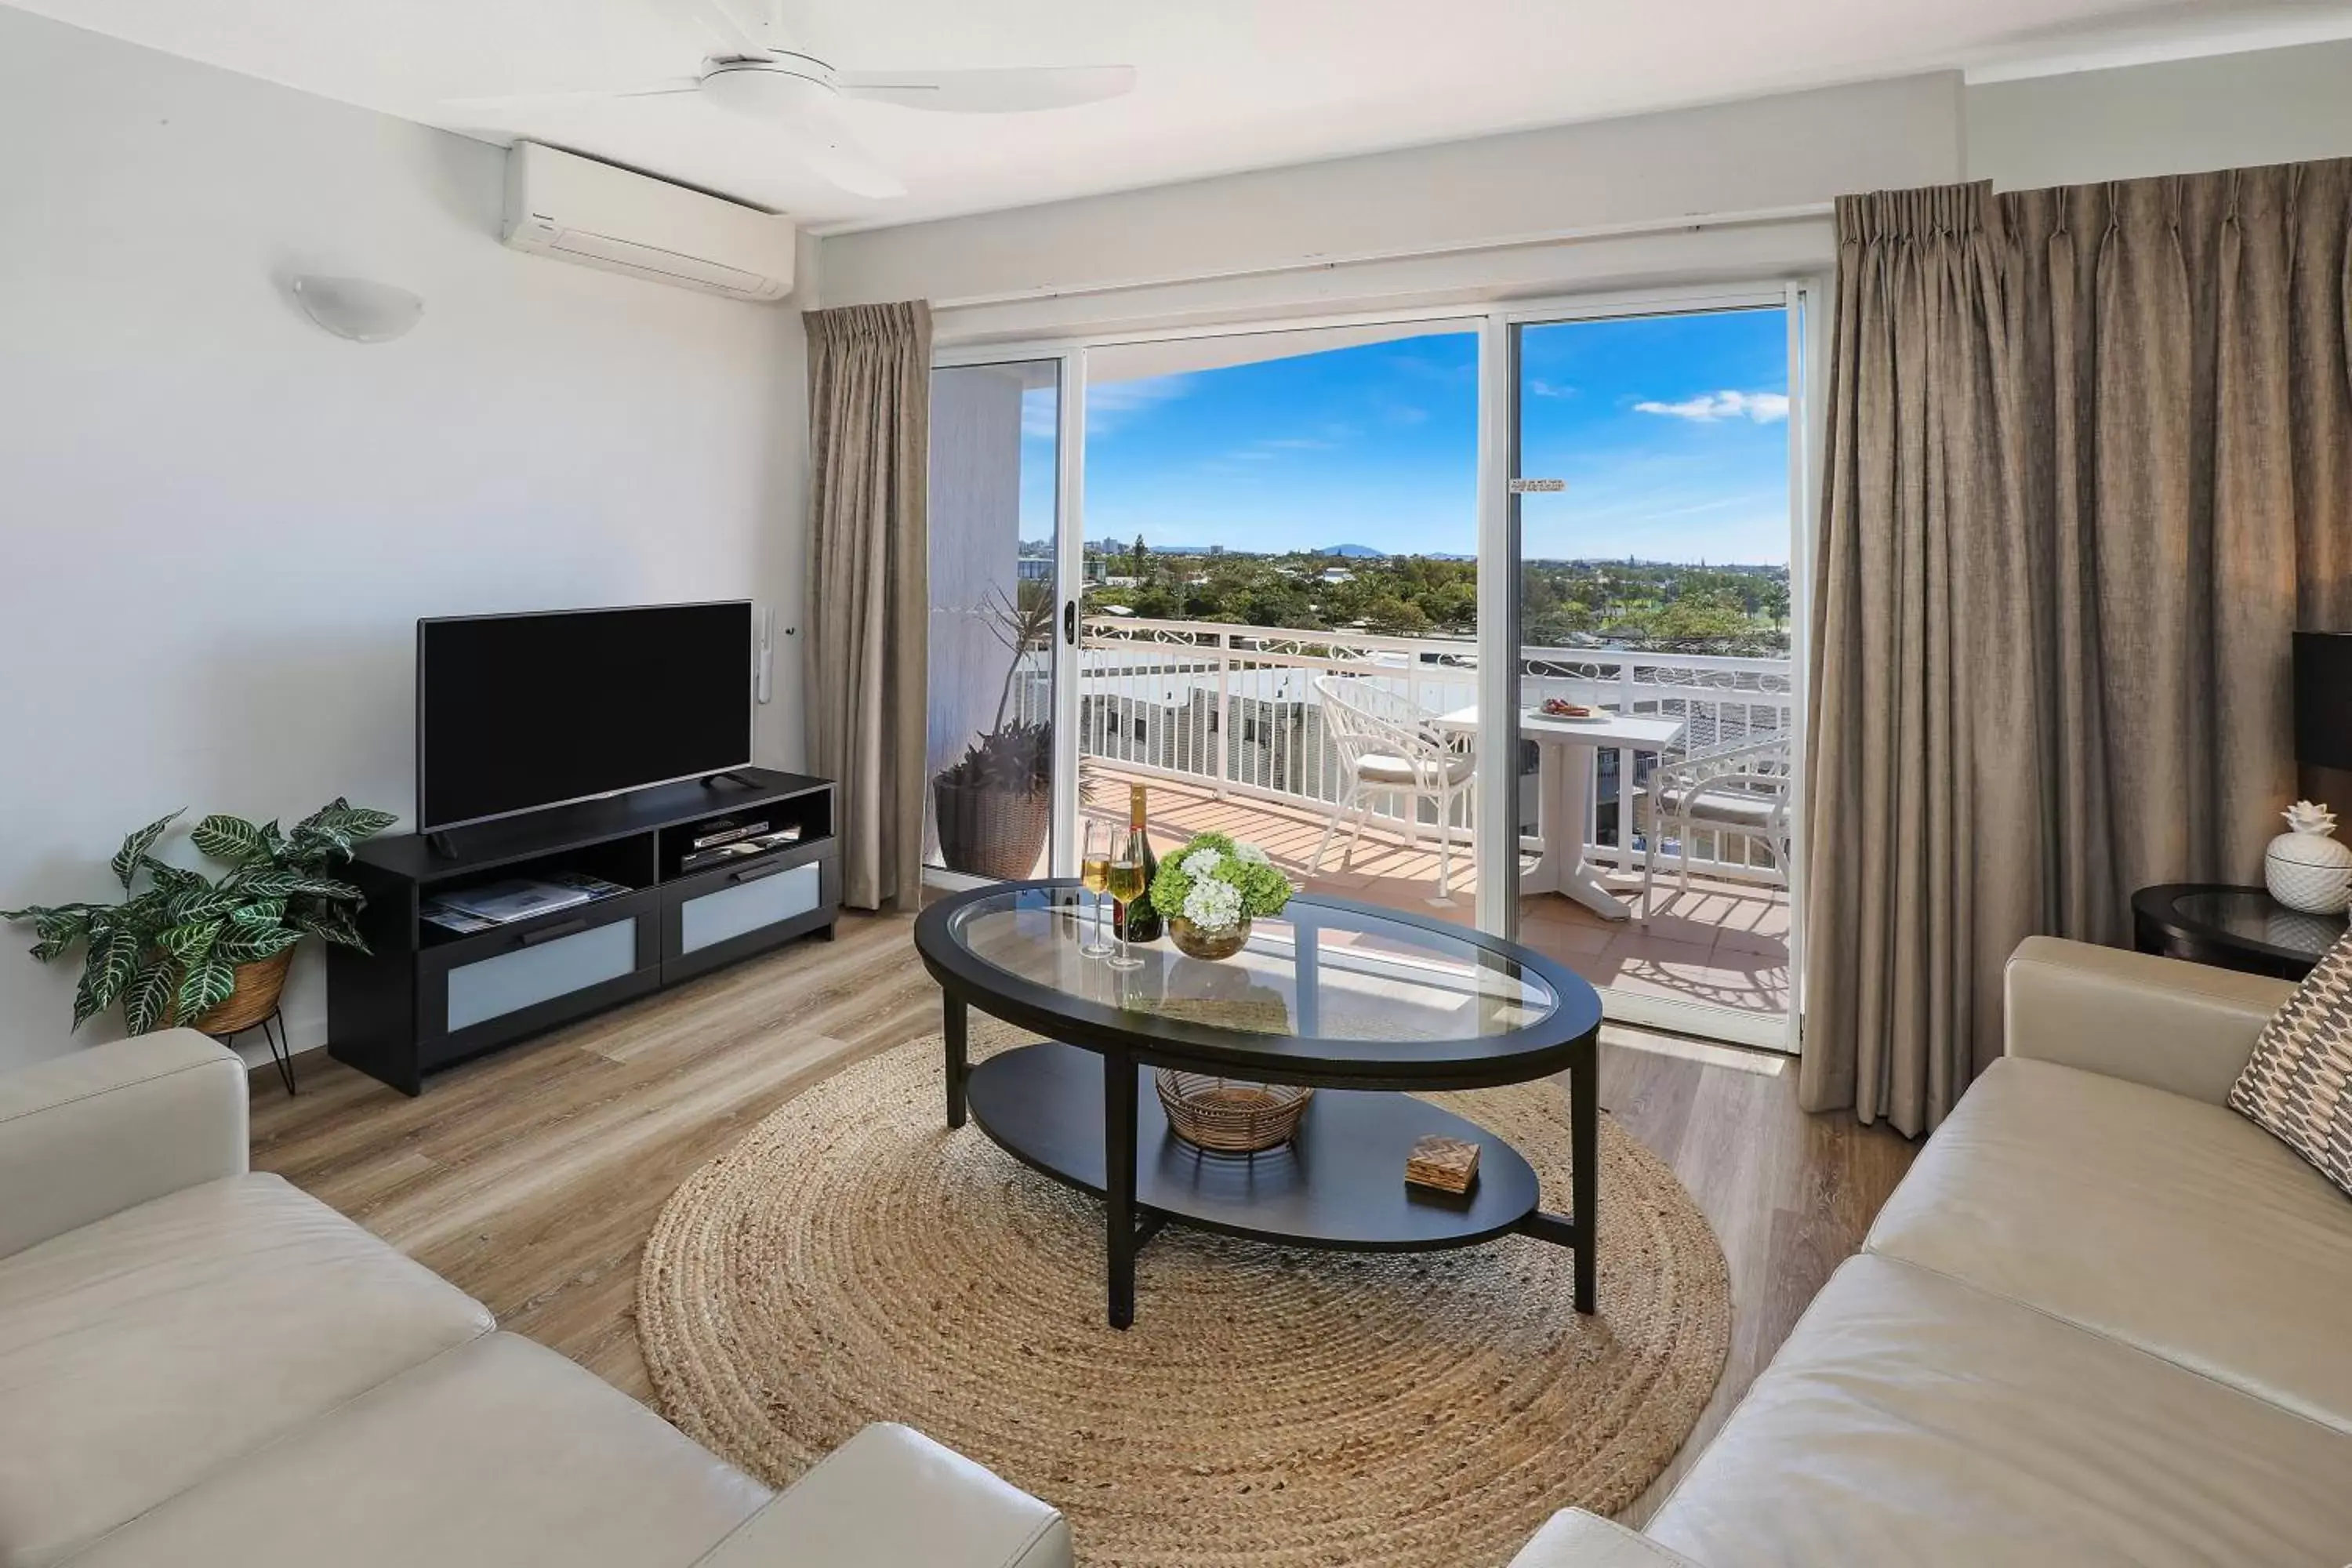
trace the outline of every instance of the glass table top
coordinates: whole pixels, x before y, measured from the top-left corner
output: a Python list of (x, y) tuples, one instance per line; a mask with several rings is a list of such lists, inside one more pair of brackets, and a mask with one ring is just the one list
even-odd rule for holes
[(2344, 916), (2302, 913), (2284, 908), (2262, 892), (2249, 889), (2207, 889), (2182, 893), (2171, 900), (2177, 917), (2234, 940), (2316, 960), (2346, 934), (2347, 922)]
[(952, 938), (974, 958), (1021, 980), (1106, 1007), (1238, 1033), (1365, 1042), (1465, 1041), (1514, 1035), (1551, 1018), (1563, 1001), (1545, 977), (1470, 932), (1433, 929), (1373, 911), (1300, 896), (1278, 917), (1256, 919), (1243, 952), (1213, 962), (1183, 955), (1166, 939), (1132, 947), (1142, 967), (1123, 973), (1078, 951), (1090, 936), (1092, 901), (1074, 886), (1008, 888), (960, 909), (950, 927)]

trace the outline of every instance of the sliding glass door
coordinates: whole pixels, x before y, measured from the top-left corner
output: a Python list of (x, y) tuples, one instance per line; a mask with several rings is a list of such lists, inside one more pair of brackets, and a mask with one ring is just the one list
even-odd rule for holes
[(1299, 886), (1515, 935), (1600, 985), (1613, 1016), (1748, 1043), (1793, 1046), (1802, 625), (1807, 487), (1801, 288), (1779, 286), (1608, 304), (1588, 301), (1126, 338), (944, 354), (934, 375), (931, 484), (929, 862), (947, 879), (1067, 874), (1086, 816), (1122, 817), (1141, 784), (1160, 853), (1204, 829), (1258, 843)]
[(1517, 936), (1602, 986), (1613, 1016), (1748, 1043), (1788, 1043), (1798, 736), (1791, 594), (1791, 478), (1802, 447), (1793, 431), (1790, 302), (1778, 289), (1755, 304), (1520, 321), (1512, 331), (1515, 463), (1509, 485), (1518, 550)]
[(1472, 826), (1477, 747), (1478, 322), (1422, 319), (1103, 344), (1086, 350), (1083, 586), (1076, 756), (1085, 811), (1118, 816), (1139, 783), (1149, 792), (1154, 837), (1163, 855), (1195, 832), (1215, 830), (1264, 848), (1298, 887), (1467, 923), (1475, 920), (1477, 869)]

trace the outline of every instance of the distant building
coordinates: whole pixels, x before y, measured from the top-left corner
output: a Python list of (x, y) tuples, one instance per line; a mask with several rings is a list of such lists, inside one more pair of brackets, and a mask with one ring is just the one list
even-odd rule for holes
[[(1024, 581), (1052, 582), (1055, 576), (1055, 562), (1050, 557), (1035, 556), (1022, 556), (1016, 562), (1017, 576)], [(1107, 563), (1097, 557), (1084, 558), (1082, 568), (1082, 582), (1090, 584), (1102, 584), (1106, 583)]]

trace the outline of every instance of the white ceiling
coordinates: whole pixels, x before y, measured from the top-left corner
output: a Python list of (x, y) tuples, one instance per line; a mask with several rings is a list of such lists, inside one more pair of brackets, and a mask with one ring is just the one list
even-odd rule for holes
[(834, 226), (873, 226), (1376, 150), (1884, 76), (1956, 67), (2007, 75), (2352, 35), (2352, 5), (2094, 0), (1681, 0), (1668, 6), (1614, 0), (783, 0), (787, 37), (844, 70), (1038, 65), (1134, 64), (1140, 79), (1131, 97), (1050, 113), (948, 117), (861, 102), (844, 106), (860, 137), (910, 188), (890, 203), (847, 196), (803, 176), (760, 132), (688, 94), (490, 113), (450, 107), (453, 99), (620, 88), (692, 72), (720, 40), (684, 0), (13, 0), (22, 8), (166, 51), (496, 142), (529, 135)]

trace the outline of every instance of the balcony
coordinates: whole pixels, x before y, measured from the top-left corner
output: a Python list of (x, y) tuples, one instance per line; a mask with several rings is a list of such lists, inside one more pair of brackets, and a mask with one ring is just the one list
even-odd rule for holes
[[(1343, 826), (1317, 874), (1309, 868), (1347, 789), (1344, 757), (1325, 718), (1319, 678), (1369, 681), (1430, 722), (1475, 708), (1476, 655), (1469, 643), (1204, 623), (1090, 619), (1080, 642), (1080, 798), (1089, 815), (1121, 816), (1131, 781), (1151, 785), (1151, 830), (1162, 850), (1209, 828), (1260, 844), (1301, 887), (1467, 922), (1474, 917), (1476, 879), (1465, 808), (1441, 822), (1435, 802), (1377, 797), (1350, 858)], [(1665, 721), (1673, 739), (1661, 748), (1574, 746), (1563, 752), (1590, 771), (1578, 835), (1583, 864), (1633, 917), (1615, 921), (1553, 891), (1521, 897), (1521, 940), (1629, 1000), (1724, 1009), (1733, 1037), (1770, 1039), (1789, 1005), (1789, 900), (1772, 836), (1693, 830), (1688, 891), (1681, 884), (1683, 837), (1672, 816), (1663, 827), (1654, 894), (1645, 902), (1640, 883), (1659, 770), (1720, 754), (1774, 753), (1794, 734), (1789, 660), (1607, 647), (1522, 649), (1522, 697), (1530, 707), (1551, 696)], [(1522, 742), (1518, 758), (1522, 876), (1533, 876), (1546, 850), (1535, 744)], [(1436, 903), (1441, 839), (1454, 840), (1451, 897)]]

